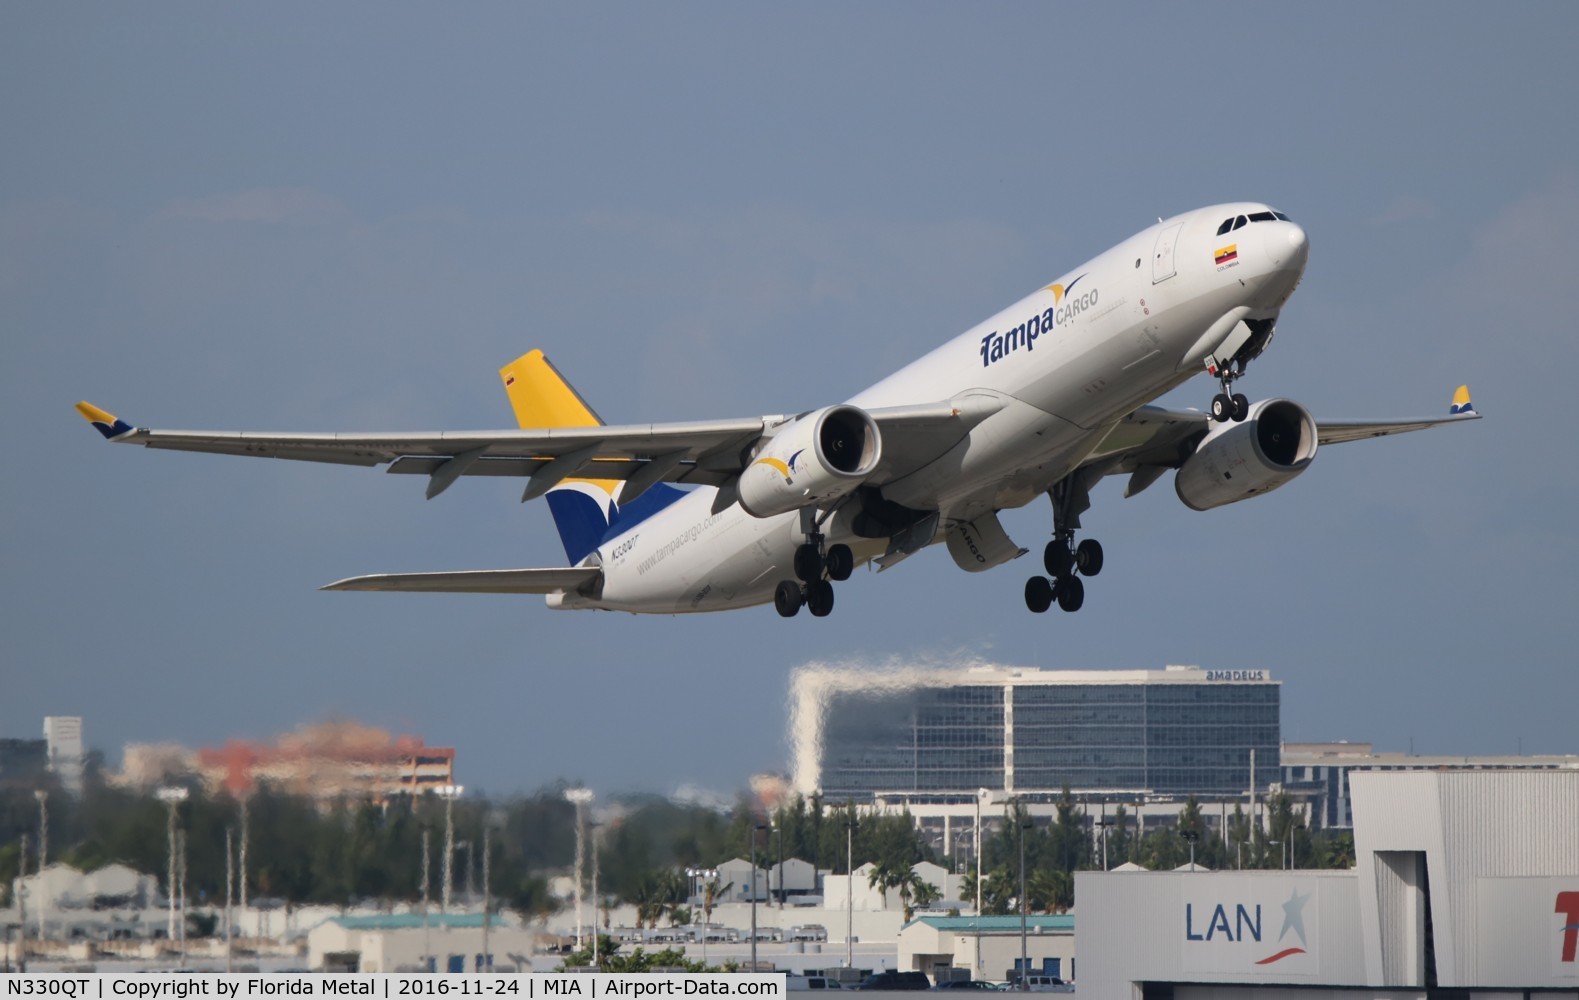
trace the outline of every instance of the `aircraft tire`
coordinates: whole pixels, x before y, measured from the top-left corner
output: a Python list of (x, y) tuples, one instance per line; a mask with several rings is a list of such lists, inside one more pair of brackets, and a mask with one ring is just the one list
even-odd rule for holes
[(854, 566), (853, 553), (847, 545), (841, 544), (836, 544), (828, 548), (825, 561), (828, 577), (834, 581), (845, 581), (851, 576)]
[(821, 579), (823, 567), (823, 558), (817, 546), (811, 543), (804, 543), (796, 548), (794, 556), (793, 567), (796, 577), (802, 581), (809, 584)]
[(1078, 544), (1075, 556), (1075, 563), (1081, 575), (1088, 577), (1093, 577), (1099, 574), (1104, 564), (1104, 556), (1103, 549), (1100, 543), (1094, 539), (1085, 539)]
[(1234, 405), (1230, 396), (1224, 393), (1219, 393), (1214, 396), (1211, 402), (1210, 411), (1212, 419), (1217, 422), (1224, 422), (1231, 419), (1234, 409)]
[(1234, 394), (1231, 398), (1232, 406), (1231, 419), (1236, 422), (1243, 421), (1248, 414), (1250, 403), (1248, 397), (1243, 394)]
[(1041, 576), (1033, 576), (1026, 581), (1024, 594), (1027, 607), (1031, 612), (1039, 614), (1044, 613), (1050, 608), (1054, 598), (1054, 589), (1050, 580)]
[(1058, 539), (1051, 540), (1044, 550), (1044, 567), (1049, 576), (1056, 578), (1062, 578), (1069, 575), (1074, 563), (1074, 557), (1065, 543)]
[(806, 603), (811, 614), (816, 617), (825, 617), (832, 611), (834, 603), (834, 589), (829, 581), (819, 580), (806, 584)]
[(794, 617), (798, 612), (803, 602), (800, 587), (793, 581), (786, 580), (780, 582), (775, 590), (774, 599), (775, 608), (780, 616), (786, 618)]
[(1084, 588), (1080, 577), (1071, 576), (1065, 579), (1060, 580), (1057, 590), (1057, 599), (1060, 609), (1066, 612), (1072, 612), (1077, 611), (1082, 607), (1084, 599)]

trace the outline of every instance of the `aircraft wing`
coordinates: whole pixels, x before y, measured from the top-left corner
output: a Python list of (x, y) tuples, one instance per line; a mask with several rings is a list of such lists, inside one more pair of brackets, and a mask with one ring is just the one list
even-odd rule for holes
[(364, 575), (345, 579), (323, 586), (321, 590), (356, 591), (479, 593), (510, 594), (542, 594), (583, 589), (597, 582), (602, 570), (596, 566), (555, 568), (487, 570)]
[[(84, 401), (76, 407), (110, 442), (151, 448), (368, 466), (389, 465), (388, 472), (429, 476), (428, 497), (436, 496), (463, 474), (529, 478), (525, 499), (540, 495), (558, 481), (574, 476), (628, 481), (642, 489), (660, 481), (719, 486), (730, 483), (745, 467), (751, 445), (791, 418), (775, 416), (681, 423), (403, 433), (284, 433), (237, 431), (161, 430), (135, 427)], [(885, 461), (889, 479), (943, 453), (996, 405), (990, 399), (874, 409), (871, 414), (885, 434), (895, 432), (895, 461)]]
[[(1101, 475), (1127, 472), (1135, 476), (1125, 495), (1133, 495), (1167, 470), (1182, 465), (1211, 426), (1211, 416), (1198, 410), (1172, 410), (1146, 404), (1126, 416), (1114, 426), (1083, 465)], [(1402, 419), (1374, 420), (1317, 420), (1318, 445), (1328, 445), (1415, 431), (1481, 418), (1472, 405), (1467, 386), (1461, 386), (1456, 392), (1448, 415)]]

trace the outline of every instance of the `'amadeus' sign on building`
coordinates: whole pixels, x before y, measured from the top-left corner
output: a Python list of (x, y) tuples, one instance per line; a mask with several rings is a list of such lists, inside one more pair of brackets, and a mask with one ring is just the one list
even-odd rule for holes
[(1193, 879), (1182, 879), (1179, 909), (1182, 968), (1188, 972), (1269, 976), (1312, 976), (1320, 971), (1319, 948), (1319, 879), (1216, 875), (1198, 880), (1198, 888), (1190, 885)]

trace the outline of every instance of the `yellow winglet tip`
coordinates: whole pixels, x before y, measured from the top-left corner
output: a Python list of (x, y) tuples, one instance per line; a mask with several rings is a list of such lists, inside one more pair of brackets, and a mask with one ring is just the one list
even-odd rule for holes
[(132, 426), (120, 420), (108, 412), (85, 401), (76, 404), (76, 410), (86, 419), (107, 439), (115, 439), (134, 430)]
[(86, 401), (79, 401), (74, 408), (85, 418), (91, 422), (100, 422), (112, 425), (116, 419), (112, 414)]
[(1454, 395), (1450, 409), (1452, 415), (1476, 413), (1467, 384), (1459, 386)]

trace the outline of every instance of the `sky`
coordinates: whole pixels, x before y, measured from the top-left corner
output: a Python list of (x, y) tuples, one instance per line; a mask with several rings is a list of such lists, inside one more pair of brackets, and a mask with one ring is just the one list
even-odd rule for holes
[[(0, 416), (9, 432), (0, 514), (0, 736), (37, 738), (45, 714), (82, 715), (87, 740), (115, 761), (127, 741), (211, 745), (344, 717), (458, 748), (457, 777), (470, 789), (509, 794), (568, 779), (607, 791), (740, 790), (752, 773), (789, 770), (786, 692), (797, 665), (987, 662), (1048, 668), (1264, 668), (1281, 681), (1285, 740), (1354, 740), (1425, 754), (1578, 753), (1579, 450), (1571, 441), (1579, 218), (1579, 7), (1566, 3), (1345, 5), (860, 3), (83, 5), (0, 3)], [(317, 586), (358, 573), (559, 565), (564, 556), (543, 503), (521, 505), (516, 481), (471, 479), (426, 502), (421, 480), (372, 470), (108, 447), (71, 409), (85, 398), (138, 426), (296, 431), (488, 429), (514, 425), (496, 369), (539, 346), (611, 424), (792, 413), (839, 401), (1161, 217), (1238, 198), (1268, 201), (1305, 226), (1313, 248), (1304, 280), (1240, 391), (1297, 399), (1321, 419), (1434, 415), (1468, 381), (1482, 422), (1322, 450), (1308, 473), (1275, 494), (1201, 514), (1182, 506), (1167, 480), (1127, 501), (1118, 478), (1099, 485), (1083, 524), (1108, 555), (1080, 613), (1030, 615), (1020, 596), (1032, 557), (976, 576), (960, 572), (941, 548), (842, 585), (831, 617), (780, 620), (771, 608), (675, 618), (549, 611), (534, 597), (319, 593)], [(1037, 553), (1051, 532), (1051, 508), (1040, 502), (1003, 516), (1012, 537)], [(1204, 408), (1215, 388), (1203, 374), (1162, 401)]]

